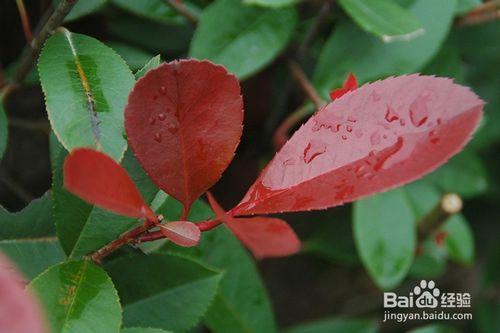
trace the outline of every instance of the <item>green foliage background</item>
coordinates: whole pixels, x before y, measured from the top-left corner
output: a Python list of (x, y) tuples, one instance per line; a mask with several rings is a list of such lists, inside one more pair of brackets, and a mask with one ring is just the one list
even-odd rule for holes
[[(349, 0), (329, 1), (259, 0), (186, 0), (182, 2), (199, 20), (195, 27), (163, 0), (80, 0), (65, 19), (64, 28), (47, 41), (36, 66), (18, 91), (0, 100), (0, 248), (20, 269), (45, 306), (53, 332), (120, 332), (129, 333), (200, 332), (295, 333), (407, 331), (418, 332), (495, 332), (500, 330), (499, 275), (500, 161), (500, 20), (463, 27), (459, 18), (481, 4), (480, 0)], [(294, 84), (285, 60), (296, 59), (321, 95), (327, 99), (329, 91), (340, 86), (349, 72), (353, 72), (361, 83), (412, 72), (448, 77), (470, 87), (487, 102), (483, 123), (466, 149), (433, 173), (412, 184), (347, 205), (324, 211), (285, 215), (303, 240), (302, 252), (294, 257), (256, 262), (225, 226), (203, 234), (200, 246), (187, 250), (162, 241), (121, 249), (100, 267), (87, 261), (84, 257), (139, 223), (90, 206), (63, 189), (61, 168), (68, 149), (84, 145), (97, 145), (125, 167), (149, 204), (170, 221), (180, 218), (181, 205), (154, 186), (126, 146), (122, 111), (133, 82), (163, 61), (189, 57), (207, 59), (225, 66), (241, 80), (245, 105), (245, 132), (236, 159), (213, 191), (227, 207), (239, 200), (262, 166), (273, 156), (272, 135), (280, 122), (296, 110), (313, 110), (311, 103)], [(473, 321), (383, 323), (382, 290), (406, 293), (421, 279), (434, 279), (442, 291), (472, 293)], [(8, 79), (15, 72), (24, 41), (14, 1), (0, 3), (0, 62)], [(458, 193), (465, 201), (464, 211), (447, 220), (440, 229), (448, 234), (441, 245), (432, 236), (420, 242), (417, 238), (418, 221), (431, 212), (445, 192)], [(98, 94), (95, 107), (102, 121), (90, 127), (85, 95), (74, 63), (78, 62), (89, 76), (88, 83)], [(197, 201), (189, 219), (199, 221), (214, 215), (204, 202)], [(25, 1), (33, 26), (40, 18), (44, 4)]]

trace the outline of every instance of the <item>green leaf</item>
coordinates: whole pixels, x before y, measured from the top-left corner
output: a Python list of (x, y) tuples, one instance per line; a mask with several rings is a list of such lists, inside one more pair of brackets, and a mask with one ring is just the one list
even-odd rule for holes
[(460, 213), (448, 219), (442, 229), (448, 233), (445, 239), (446, 248), (451, 259), (459, 263), (466, 265), (471, 265), (474, 260), (474, 241), (471, 229), (464, 217)]
[(431, 324), (433, 325), (428, 325), (424, 326), (408, 331), (408, 333), (458, 333), (458, 331), (452, 326), (447, 325), (443, 324)]
[(421, 71), (422, 74), (440, 76), (445, 77), (449, 77), (453, 78), (455, 82), (462, 84), (466, 83), (465, 77), (466, 75), (466, 69), (459, 52), (457, 48), (445, 45), (434, 57)]
[(412, 263), (416, 245), (416, 241), (413, 210), (409, 203), (403, 190), (397, 189), (354, 202), (354, 215), (353, 224), (356, 246), (365, 267), (376, 284), (382, 289), (391, 289), (398, 285), (405, 277)]
[(132, 71), (136, 71), (142, 68), (144, 64), (150, 60), (152, 56), (152, 54), (148, 52), (141, 49), (130, 46), (130, 45), (114, 41), (105, 43), (110, 47), (122, 57), (126, 62), (129, 67)]
[(120, 258), (109, 263), (106, 268), (116, 285), (124, 308), (124, 325), (133, 326), (149, 326), (177, 331), (184, 331), (194, 326), (201, 318), (214, 298), (221, 274), (191, 259), (169, 254), (151, 254)]
[(158, 55), (149, 60), (142, 68), (138, 70), (135, 74), (136, 79), (138, 79), (145, 75), (148, 71), (155, 68), (159, 66), (161, 62), (161, 57), (162, 56)]
[(111, 280), (101, 268), (88, 261), (69, 261), (51, 267), (36, 278), (30, 283), (29, 288), (37, 294), (46, 313), (49, 324), (52, 328), (53, 332), (70, 333), (76, 332), (81, 333), (108, 333), (119, 332), (122, 318), (119, 300), (115, 289)]
[(77, 147), (93, 147), (103, 151), (116, 160), (120, 160), (126, 148), (123, 125), (124, 119), (123, 110), (127, 100), (128, 94), (135, 82), (133, 75), (124, 61), (110, 48), (93, 38), (64, 30), (62, 33), (57, 33), (48, 39), (42, 51), (38, 62), (38, 66), (42, 87), (45, 95), (47, 111), (55, 134), (66, 149), (70, 150)]
[(437, 246), (434, 239), (427, 239), (422, 244), (418, 254), (415, 257), (409, 272), (409, 276), (416, 278), (435, 278), (444, 273), (446, 267), (447, 257), (448, 255), (446, 249), (442, 246)]
[(409, 12), (391, 0), (340, 0), (339, 3), (342, 7), (360, 27), (366, 31), (375, 35), (380, 38), (385, 42), (404, 41), (410, 40), (424, 33), (422, 26), (418, 20)]
[(169, 54), (183, 52), (189, 47), (189, 44), (193, 31), (192, 25), (166, 24), (161, 24), (132, 16), (120, 15), (118, 16), (112, 16), (107, 19), (107, 29), (111, 35), (118, 39), (151, 51), (155, 53)]
[[(75, 258), (85, 255), (96, 250), (115, 239), (124, 232), (142, 223), (136, 219), (120, 216), (90, 205), (67, 191), (63, 187), (63, 179), (62, 168), (67, 152), (61, 149), (53, 169), (54, 216), (56, 223), (57, 234), (65, 251), (70, 257)], [(127, 151), (123, 160), (122, 164), (140, 191), (147, 203), (151, 202), (159, 190), (144, 172), (131, 152)]]
[(490, 300), (488, 301), (484, 301), (475, 309), (474, 314), (474, 325), (479, 333), (500, 332), (500, 303), (496, 300)]
[(357, 255), (352, 232), (351, 223), (347, 218), (343, 218), (329, 213), (332, 211), (326, 211), (321, 213), (318, 217), (314, 217), (315, 223), (315, 229), (311, 236), (304, 242), (301, 249), (307, 253), (312, 253), (331, 261), (336, 262), (340, 262), (350, 264), (356, 264), (361, 263)]
[(298, 0), (243, 0), (243, 3), (249, 5), (254, 5), (264, 7), (276, 8), (280, 7), (289, 6), (294, 4), (298, 2)]
[(475, 153), (468, 151), (463, 151), (463, 152), (455, 156), (447, 163), (425, 178), (429, 180), (437, 186), (443, 191), (456, 193), (466, 198), (476, 196), (486, 192), (488, 185), (488, 181), (485, 168), (480, 158)]
[[(204, 10), (192, 41), (189, 53), (191, 57), (210, 60), (216, 63), (224, 65), (227, 69), (241, 79), (245, 78), (266, 66), (284, 49), (292, 35), (297, 21), (297, 13), (293, 7), (274, 9), (267, 9), (250, 6), (246, 6), (239, 1), (231, 0), (218, 0)], [(222, 18), (224, 24), (220, 23)]]
[[(272, 308), (266, 292), (255, 265), (251, 257), (236, 238), (225, 226), (221, 225), (212, 231), (203, 233), (199, 246), (189, 249), (176, 246), (170, 243), (163, 249), (173, 251), (194, 257), (206, 264), (224, 271), (220, 286), (215, 299), (204, 318), (205, 325), (209, 327), (212, 332), (219, 333), (231, 332), (264, 333), (271, 333), (276, 331)], [(211, 208), (199, 199), (192, 207), (189, 218), (190, 221), (198, 221), (207, 219), (213, 216)], [(169, 220), (177, 220), (182, 212), (182, 205), (169, 196), (160, 210)]]
[(361, 30), (351, 22), (346, 20), (339, 22), (326, 42), (321, 53), (318, 64), (315, 70), (313, 82), (323, 96), (327, 97), (330, 90), (341, 85), (349, 72), (355, 73), (361, 83), (390, 75), (395, 75), (417, 71), (425, 65), (436, 53), (439, 49), (448, 32), (453, 19), (455, 0), (416, 0), (409, 10), (412, 15), (420, 21), (425, 30), (424, 34), (408, 42), (393, 43), (387, 44)]
[(285, 331), (287, 333), (376, 333), (378, 330), (378, 326), (376, 322), (372, 320), (360, 319), (334, 318), (329, 319), (324, 319), (294, 327)]
[(133, 328), (123, 328), (121, 331), (121, 333), (169, 333), (169, 331), (166, 331), (161, 329), (151, 328), (135, 327)]
[(4, 108), (2, 99), (0, 97), (0, 159), (2, 158), (7, 146), (8, 138), (8, 122), (6, 113)]
[[(106, 4), (108, 0), (87, 0), (83, 1), (78, 1), (65, 18), (65, 22), (72, 21), (88, 15), (94, 13), (100, 9)], [(55, 1), (58, 3), (61, 1)]]
[(176, 11), (169, 6), (167, 4), (164, 0), (143, 0), (139, 1), (121, 0), (112, 0), (112, 3), (120, 8), (138, 16), (162, 23), (177, 23), (177, 24), (185, 22), (185, 19), (181, 16), (178, 15)]
[(54, 223), (51, 213), (51, 197), (50, 193), (46, 193), (43, 197), (34, 200), (25, 208), (21, 211), (16, 213), (10, 213), (0, 206), (0, 249), (4, 253), (11, 259), (22, 272), (26, 278), (31, 279), (40, 273), (48, 267), (64, 260), (65, 256), (59, 242), (55, 236)]
[[(447, 232), (445, 240), (445, 249), (450, 259), (462, 264), (468, 265), (472, 263), (474, 258), (474, 239), (470, 228), (466, 220), (462, 214), (455, 214), (444, 223), (440, 230)], [(440, 192), (436, 187), (425, 180), (422, 180), (403, 187), (413, 207), (415, 216), (413, 220), (418, 221), (425, 216), (439, 203), (441, 196)], [(430, 239), (430, 242), (424, 250), (430, 253), (437, 253), (441, 250), (435, 248), (439, 246), (435, 244), (434, 239)]]

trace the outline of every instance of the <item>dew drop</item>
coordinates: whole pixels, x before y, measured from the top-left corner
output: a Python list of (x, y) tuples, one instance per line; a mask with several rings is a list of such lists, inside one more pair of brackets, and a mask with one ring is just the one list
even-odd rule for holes
[(349, 125), (346, 126), (346, 131), (348, 132), (352, 132), (352, 127)]
[(351, 122), (355, 123), (357, 121), (354, 117), (350, 116), (349, 115), (347, 119), (350, 123)]
[(385, 116), (386, 121), (391, 122), (395, 121), (399, 119), (399, 115), (396, 113), (392, 107), (388, 105), (387, 108), (387, 110)]
[(157, 132), (154, 137), (155, 141), (159, 143), (162, 141), (162, 137), (161, 133)]
[(172, 134), (176, 134), (178, 130), (178, 127), (174, 124), (172, 123), (167, 126), (168, 131)]
[(160, 121), (164, 121), (166, 119), (166, 115), (164, 113), (160, 113), (158, 116), (158, 118)]
[(404, 119), (400, 119), (400, 121), (399, 121), (401, 126), (405, 126), (406, 123)]
[(149, 119), (149, 123), (150, 125), (154, 125), (156, 121), (156, 118), (153, 116), (152, 115)]
[(327, 147), (326, 146), (323, 142), (315, 140), (311, 140), (308, 144), (304, 150), (303, 154), (303, 158), (304, 162), (308, 164), (310, 163), (316, 158), (326, 152)]
[(341, 136), (342, 140), (347, 140), (347, 136), (345, 135), (343, 135)]
[(166, 87), (165, 86), (161, 86), (160, 89), (160, 93), (162, 94), (166, 94)]
[(282, 162), (283, 166), (286, 166), (295, 165), (295, 160), (293, 158), (289, 158)]
[(413, 125), (417, 127), (421, 126), (428, 120), (429, 114), (427, 106), (427, 101), (425, 97), (420, 96), (416, 99), (412, 103), (410, 106), (410, 119)]
[(376, 145), (380, 144), (381, 140), (380, 136), (378, 132), (374, 132), (370, 137), (370, 142), (372, 145)]

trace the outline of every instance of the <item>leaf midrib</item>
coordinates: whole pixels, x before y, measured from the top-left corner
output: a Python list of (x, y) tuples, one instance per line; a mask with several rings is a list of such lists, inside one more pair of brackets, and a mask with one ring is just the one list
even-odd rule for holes
[(96, 108), (92, 90), (82, 66), (80, 62), (78, 54), (75, 46), (72, 39), (71, 34), (68, 30), (64, 30), (64, 35), (70, 47), (71, 53), (73, 55), (75, 67), (76, 67), (79, 78), (86, 95), (87, 101), (87, 107), (89, 112), (92, 132), (94, 137), (95, 143), (97, 148), (101, 150), (102, 146), (100, 141), (101, 139), (101, 132), (99, 126), (99, 121)]

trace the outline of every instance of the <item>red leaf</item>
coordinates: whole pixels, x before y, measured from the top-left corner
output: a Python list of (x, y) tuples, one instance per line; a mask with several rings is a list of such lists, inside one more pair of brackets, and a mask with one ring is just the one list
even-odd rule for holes
[(146, 218), (151, 221), (155, 220), (155, 214), (143, 200), (137, 188), (124, 169), (116, 162), (111, 158), (105, 154), (88, 148), (80, 148), (72, 151), (70, 155), (66, 158), (64, 166), (64, 185), (66, 189), (90, 203), (118, 214), (136, 218)]
[(129, 97), (125, 112), (127, 133), (130, 144), (138, 159), (149, 175), (160, 188), (184, 204), (186, 211), (194, 201), (217, 181), (232, 159), (242, 133), (243, 105), (239, 84), (236, 78), (222, 67), (207, 61), (183, 60), (166, 63), (150, 71), (137, 82)]
[(47, 332), (45, 323), (38, 303), (35, 297), (28, 292), (25, 288), (24, 280), (22, 277), (7, 260), (4, 256), (0, 254), (0, 333), (40, 333)]
[(338, 98), (339, 98), (348, 92), (351, 91), (355, 90), (358, 86), (357, 80), (353, 73), (349, 73), (348, 77), (344, 82), (343, 87), (341, 88), (336, 89), (330, 92), (330, 97), (332, 101)]
[(263, 217), (243, 218), (237, 218), (227, 215), (211, 194), (207, 192), (207, 197), (212, 208), (218, 219), (224, 222), (233, 233), (253, 254), (256, 258), (261, 259), (269, 257), (278, 257), (287, 256), (296, 253), (300, 248), (300, 241), (291, 227), (283, 220), (276, 218)]
[(365, 85), (329, 104), (317, 113), (296, 132), (269, 164), (249, 190), (243, 199), (230, 213), (235, 216), (290, 211), (321, 209), (342, 204), (413, 181), (437, 168), (462, 149), (479, 123), (484, 102), (467, 88), (454, 84), (451, 79), (414, 75), (395, 77)]
[(300, 250), (300, 241), (291, 227), (282, 219), (258, 216), (249, 218), (232, 218), (225, 221), (226, 224), (235, 235), (253, 254), (256, 258), (261, 259), (271, 257), (281, 257), (293, 254)]
[(196, 224), (190, 222), (184, 221), (178, 221), (174, 222), (171, 222), (159, 225), (161, 233), (174, 243), (180, 246), (187, 247), (191, 247), (197, 245), (200, 239), (200, 231)]

